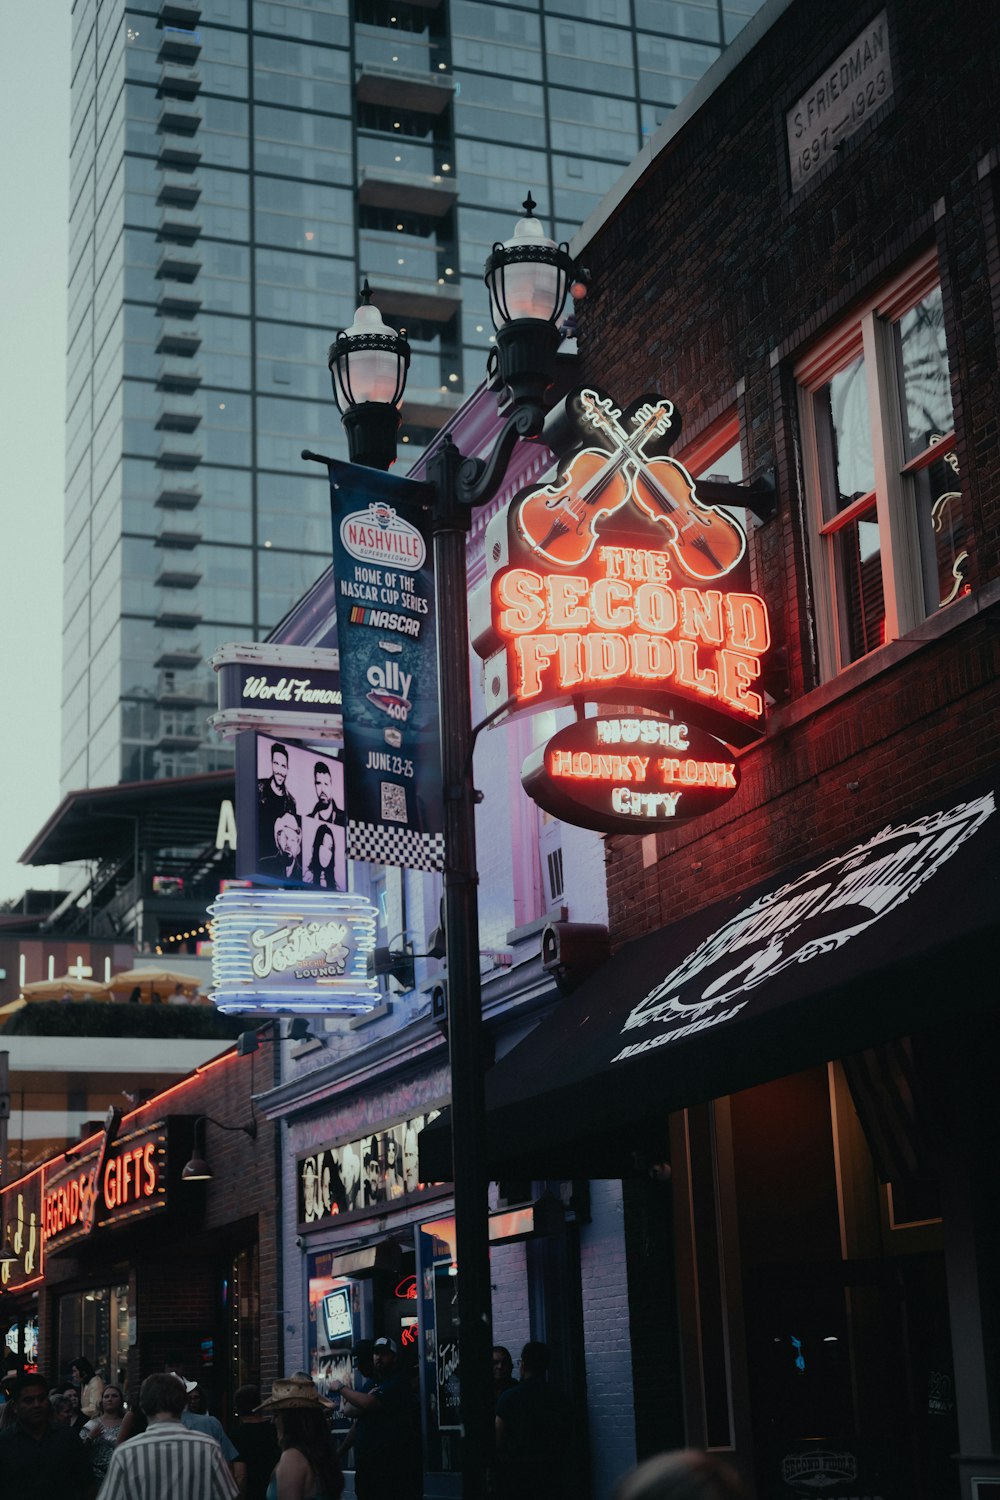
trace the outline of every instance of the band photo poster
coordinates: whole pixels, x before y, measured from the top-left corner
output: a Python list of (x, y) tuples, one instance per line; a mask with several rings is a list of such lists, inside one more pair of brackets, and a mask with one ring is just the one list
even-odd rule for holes
[[(326, 749), (315, 750), (293, 740), (251, 732), (244, 737), (248, 743), (242, 754), (238, 785), (245, 780), (254, 782), (240, 802), (252, 802), (253, 818), (245, 820), (238, 841), (240, 875), (261, 884), (317, 890), (347, 891), (343, 764), (336, 754)], [(245, 841), (243, 828), (252, 835)]]
[(437, 1109), (371, 1132), (358, 1140), (316, 1151), (299, 1159), (297, 1165), (298, 1189), (298, 1223), (307, 1225), (332, 1216), (373, 1208), (414, 1195), (430, 1185), (419, 1180), (418, 1139), (422, 1128), (440, 1113)]

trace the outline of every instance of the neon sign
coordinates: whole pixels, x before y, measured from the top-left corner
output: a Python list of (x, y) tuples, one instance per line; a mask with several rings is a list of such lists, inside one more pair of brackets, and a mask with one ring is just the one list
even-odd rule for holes
[(733, 753), (722, 742), (685, 722), (650, 718), (600, 716), (571, 723), (529, 757), (522, 770), (522, 783), (530, 796), (548, 812), (574, 824), (607, 832), (640, 833), (710, 812), (736, 794), (741, 776)]
[(41, 1278), (43, 1271), (42, 1255), (41, 1194), (42, 1176), (39, 1168), (31, 1174), (3, 1189), (0, 1199), (4, 1237), (3, 1250), (17, 1258), (0, 1262), (0, 1286), (12, 1289), (32, 1283)]
[(765, 602), (750, 589), (746, 534), (730, 512), (700, 501), (695, 480), (665, 451), (680, 425), (669, 400), (643, 397), (623, 414), (606, 395), (586, 386), (570, 394), (546, 429), (546, 437), (565, 457), (556, 482), (520, 493), (488, 529), (489, 619), (476, 630), (476, 648), (487, 660), (487, 707), (493, 709), (511, 698), (519, 709), (587, 698), (662, 708), (665, 702), (680, 702), (684, 716), (736, 743), (746, 743), (759, 733), (765, 705), (759, 682), (762, 659), (771, 643)]
[(213, 924), (213, 1000), (221, 1012), (323, 1013), (356, 1013), (373, 1008), (381, 999), (376, 978), (367, 977), (367, 955), (374, 949), (377, 911), (365, 897), (338, 891), (267, 891), (231, 889), (221, 893), (210, 908)]
[(64, 1165), (56, 1171), (46, 1171), (42, 1201), (42, 1226), (46, 1248), (58, 1250), (83, 1238), (94, 1228), (114, 1227), (134, 1217), (167, 1207), (167, 1150), (166, 1125), (160, 1123), (121, 1137)]

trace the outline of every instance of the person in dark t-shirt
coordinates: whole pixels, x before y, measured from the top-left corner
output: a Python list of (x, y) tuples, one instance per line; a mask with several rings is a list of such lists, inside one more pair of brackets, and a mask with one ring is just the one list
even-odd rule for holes
[(16, 1381), (13, 1394), (14, 1420), (0, 1432), (0, 1496), (7, 1500), (93, 1500), (97, 1492), (87, 1447), (69, 1427), (53, 1422), (47, 1380), (39, 1374), (24, 1374)]
[(276, 820), (290, 813), (298, 819), (296, 800), (287, 787), (287, 778), (289, 766), (288, 750), (284, 744), (276, 743), (271, 746), (271, 775), (257, 781), (258, 827), (258, 862), (265, 857), (277, 855), (279, 851), (274, 832)]
[(281, 1457), (274, 1422), (268, 1417), (254, 1414), (255, 1408), (261, 1404), (260, 1392), (256, 1387), (242, 1386), (234, 1394), (235, 1421), (229, 1435), (240, 1454), (234, 1465), (234, 1476), (240, 1486), (241, 1500), (265, 1500), (270, 1475)]
[(556, 1500), (566, 1493), (567, 1458), (570, 1430), (568, 1408), (562, 1396), (547, 1383), (549, 1355), (546, 1345), (536, 1340), (524, 1345), (519, 1363), (521, 1379), (497, 1396), (495, 1417), (498, 1489), (503, 1500)]
[(331, 1393), (341, 1395), (348, 1412), (357, 1417), (353, 1446), (356, 1467), (355, 1488), (358, 1500), (417, 1500), (421, 1492), (422, 1473), (420, 1455), (411, 1414), (413, 1397), (409, 1373), (398, 1366), (396, 1344), (390, 1337), (379, 1337), (374, 1343), (372, 1357), (375, 1383), (362, 1392), (338, 1383), (331, 1387)]

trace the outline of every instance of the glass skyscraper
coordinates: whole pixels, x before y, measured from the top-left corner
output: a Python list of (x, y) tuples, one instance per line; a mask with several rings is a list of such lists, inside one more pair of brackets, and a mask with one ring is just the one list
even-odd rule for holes
[(490, 324), (481, 268), (494, 239), (507, 237), (529, 188), (553, 237), (569, 239), (643, 143), (758, 7), (761, 0), (399, 0), (169, 0), (144, 10), (117, 0), (74, 0), (73, 20), (62, 789), (203, 772), (230, 764), (231, 751), (204, 727), (215, 685), (206, 659), (222, 640), (262, 638), (326, 566), (330, 547), (326, 480), (298, 458), (306, 444), (347, 457), (326, 370), (326, 349), (337, 329), (351, 322), (361, 278), (368, 276), (385, 320), (405, 329), (413, 350), (401, 440), (413, 455), (483, 374)]

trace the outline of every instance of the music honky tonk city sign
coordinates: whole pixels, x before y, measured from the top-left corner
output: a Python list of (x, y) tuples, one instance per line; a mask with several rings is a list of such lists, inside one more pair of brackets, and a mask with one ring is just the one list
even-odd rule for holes
[[(476, 644), (487, 658), (487, 681), (499, 702), (511, 698), (519, 709), (579, 700), (645, 706), (675, 712), (735, 745), (748, 743), (760, 734), (765, 710), (758, 679), (771, 636), (765, 603), (750, 590), (746, 534), (729, 511), (700, 501), (695, 480), (667, 451), (681, 425), (669, 399), (644, 395), (623, 412), (605, 392), (584, 386), (566, 397), (559, 420), (546, 429), (566, 434), (555, 481), (521, 492), (489, 527), (490, 629)], [(692, 815), (678, 798), (664, 823)]]

